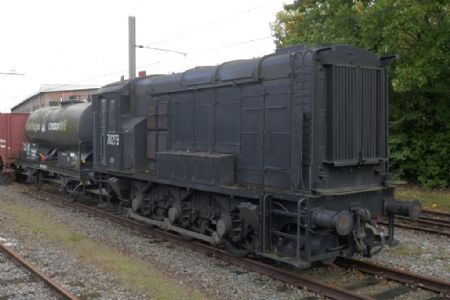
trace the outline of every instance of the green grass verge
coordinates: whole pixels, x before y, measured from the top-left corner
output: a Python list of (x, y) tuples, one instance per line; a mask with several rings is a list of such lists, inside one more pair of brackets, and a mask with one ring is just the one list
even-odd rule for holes
[(404, 187), (397, 187), (395, 193), (396, 198), (407, 200), (411, 200), (418, 199), (422, 203), (422, 207), (425, 208), (441, 210), (450, 211), (450, 190), (428, 190), (417, 187), (408, 186)]
[[(87, 264), (93, 264), (105, 271), (112, 273), (116, 277), (128, 284), (131, 288), (140, 290), (157, 299), (207, 299), (204, 295), (190, 287), (180, 285), (178, 281), (169, 277), (165, 274), (159, 271), (153, 266), (141, 260), (127, 256), (115, 250), (91, 240), (79, 232), (75, 232), (52, 220), (42, 211), (32, 209), (5, 201), (0, 201), (0, 210), (14, 218), (15, 224), (20, 224), (25, 234), (38, 235), (55, 241), (63, 247), (77, 255)], [(80, 298), (90, 299), (92, 295), (83, 295)]]

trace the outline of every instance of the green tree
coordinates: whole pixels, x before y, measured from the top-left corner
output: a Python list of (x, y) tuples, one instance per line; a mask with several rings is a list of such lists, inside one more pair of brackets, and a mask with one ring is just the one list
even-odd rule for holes
[(399, 54), (400, 60), (389, 67), (389, 73), (391, 86), (390, 103), (390, 135), (391, 169), (397, 176), (419, 182), (426, 186), (450, 186), (450, 70), (449, 63), (450, 37), (449, 0), (363, 0), (359, 1), (349, 0), (299, 0), (290, 5), (285, 5), (284, 10), (278, 13), (275, 21), (272, 26), (277, 47), (283, 47), (295, 44), (319, 44), (323, 45), (341, 43), (359, 46), (376, 52), (380, 55)]

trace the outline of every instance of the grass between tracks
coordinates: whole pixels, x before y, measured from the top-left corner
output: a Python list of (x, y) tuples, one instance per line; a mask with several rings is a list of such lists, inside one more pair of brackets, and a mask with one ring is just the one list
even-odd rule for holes
[(422, 204), (423, 208), (433, 209), (446, 211), (450, 211), (450, 190), (428, 190), (413, 186), (402, 186), (397, 188), (396, 189), (395, 194), (396, 198), (407, 200), (411, 200), (418, 199)]
[[(159, 271), (153, 266), (141, 260), (129, 257), (113, 249), (109, 248), (90, 239), (79, 233), (67, 229), (63, 226), (51, 220), (51, 216), (47, 215), (42, 211), (32, 210), (29, 208), (4, 201), (0, 201), (0, 210), (14, 218), (16, 224), (23, 228), (25, 234), (37, 234), (55, 241), (60, 245), (76, 254), (87, 264), (92, 264), (106, 271), (111, 273), (116, 277), (130, 285), (131, 288), (140, 290), (157, 299), (205, 299), (206, 297), (199, 292), (189, 287), (181, 285), (174, 279), (168, 278), (168, 276)], [(79, 298), (89, 299), (91, 295), (83, 295)]]

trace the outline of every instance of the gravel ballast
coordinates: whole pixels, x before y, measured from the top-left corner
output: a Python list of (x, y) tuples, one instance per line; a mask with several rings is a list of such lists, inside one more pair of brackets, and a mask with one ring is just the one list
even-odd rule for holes
[[(36, 213), (51, 217), (52, 222), (86, 239), (120, 252), (131, 258), (141, 261), (157, 269), (180, 286), (198, 291), (202, 298), (231, 299), (299, 299), (313, 295), (305, 291), (254, 273), (250, 273), (245, 270), (193, 251), (167, 243), (149, 236), (145, 236), (107, 221), (65, 208), (59, 207), (20, 192), (11, 184), (10, 186), (0, 186), (0, 202), (30, 210)], [(7, 213), (0, 211), (0, 235), (15, 242), (16, 249), (32, 258), (40, 268), (45, 268), (68, 289), (78, 295), (86, 295), (93, 299), (140, 299), (155, 298), (155, 294), (140, 291), (112, 274), (89, 264), (83, 258), (60, 246), (57, 241), (47, 238), (45, 232), (31, 235), (25, 234), (19, 223), (14, 225), (14, 219)], [(371, 261), (446, 280), (450, 277), (450, 242), (448, 238), (427, 234), (397, 229), (396, 239), (400, 240), (400, 245), (392, 248), (387, 247)], [(312, 272), (317, 275), (319, 269)]]
[[(0, 186), (0, 203), (12, 204), (16, 207), (31, 210), (36, 213), (51, 217), (52, 222), (97, 243), (118, 251), (152, 266), (166, 275), (178, 285), (185, 286), (199, 291), (204, 298), (228, 299), (232, 298), (241, 299), (297, 299), (314, 295), (306, 291), (293, 287), (258, 274), (230, 265), (219, 260), (148, 236), (144, 236), (138, 233), (107, 221), (65, 208), (59, 207), (20, 192), (13, 185), (8, 186)], [(24, 234), (20, 224), (14, 224), (13, 218), (0, 210), (0, 235), (14, 242), (16, 250), (26, 255), (36, 263), (38, 267), (53, 275), (67, 289), (78, 295), (91, 295), (88, 297), (108, 299), (137, 299), (152, 298), (152, 294), (143, 294), (129, 287), (110, 274), (86, 264), (83, 259), (59, 246), (57, 242), (50, 239), (45, 239), (46, 233), (32, 236)], [(22, 234), (22, 238), (17, 237)]]
[[(55, 293), (42, 281), (37, 278), (29, 271), (15, 262), (8, 256), (0, 251), (0, 299), (59, 299)], [(10, 242), (0, 237), (0, 242), (13, 246)]]
[(378, 255), (366, 260), (376, 263), (382, 264), (389, 267), (403, 269), (412, 272), (448, 281), (450, 278), (450, 239), (449, 237), (415, 231), (395, 228), (395, 240), (399, 242), (396, 246), (392, 247), (386, 246)]

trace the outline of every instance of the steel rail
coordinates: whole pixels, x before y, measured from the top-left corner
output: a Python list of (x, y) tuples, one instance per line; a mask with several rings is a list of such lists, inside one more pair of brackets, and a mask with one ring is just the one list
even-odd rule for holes
[(124, 217), (118, 216), (101, 210), (91, 206), (87, 206), (76, 202), (70, 202), (63, 197), (43, 191), (31, 194), (34, 196), (40, 197), (45, 199), (60, 206), (69, 206), (73, 209), (106, 219), (112, 222), (135, 230), (141, 233), (149, 235), (182, 247), (191, 249), (204, 254), (208, 256), (212, 256), (229, 263), (257, 273), (265, 275), (285, 283), (301, 288), (305, 288), (310, 291), (331, 299), (348, 300), (358, 299), (363, 300), (374, 299), (371, 297), (357, 294), (339, 287), (326, 284), (303, 276), (299, 274), (290, 272), (249, 258), (237, 258), (225, 251), (199, 242), (185, 240), (178, 235), (167, 232), (155, 227), (151, 227)]
[(416, 222), (424, 222), (431, 225), (434, 225), (446, 227), (450, 227), (450, 220), (437, 218), (423, 217), (423, 216), (416, 220)]
[(450, 229), (450, 221), (448, 220), (443, 219), (439, 219), (424, 217), (420, 217), (419, 219), (415, 220), (411, 220), (407, 217), (397, 216), (397, 219), (406, 222), (412, 223), (416, 225), (420, 225), (432, 227), (439, 227), (446, 228)]
[[(400, 228), (413, 230), (425, 232), (435, 234), (446, 236), (449, 236), (450, 238), (450, 232), (442, 231), (436, 229), (425, 227), (415, 226), (397, 222), (396, 224), (395, 222), (395, 226)], [(384, 225), (388, 225), (388, 222), (381, 221), (377, 223)]]
[(353, 268), (361, 272), (373, 275), (377, 275), (382, 277), (411, 286), (418, 287), (438, 293), (450, 298), (450, 282), (421, 275), (409, 272), (391, 268), (364, 261), (346, 258), (338, 258), (335, 263), (339, 266), (346, 268)]
[(422, 213), (438, 216), (443, 217), (450, 218), (450, 213), (442, 211), (427, 209), (422, 209)]
[[(437, 234), (445, 236), (450, 237), (450, 221), (443, 219), (435, 219), (427, 217), (422, 217), (417, 220), (411, 220), (405, 217), (397, 216), (395, 217), (401, 222), (395, 222), (395, 226), (401, 228), (425, 232), (433, 234)], [(384, 225), (388, 225), (388, 221), (381, 221), (377, 223)]]
[[(41, 197), (44, 195), (45, 199), (60, 206), (69, 206), (77, 210), (106, 219), (112, 222), (135, 230), (143, 234), (149, 234), (156, 238), (187, 248), (200, 252), (208, 256), (213, 256), (218, 258), (231, 264), (239, 266), (251, 271), (266, 275), (272, 278), (301, 288), (305, 288), (311, 291), (326, 297), (334, 299), (373, 299), (371, 297), (360, 295), (338, 287), (322, 283), (318, 281), (306, 278), (299, 274), (290, 272), (249, 258), (237, 258), (222, 250), (196, 241), (186, 241), (179, 236), (155, 227), (151, 228), (143, 224), (127, 218), (115, 215), (105, 211), (89, 206), (74, 202), (69, 202), (66, 198), (43, 191), (36, 194), (31, 195)], [(336, 259), (336, 265), (346, 268), (353, 268), (363, 273), (380, 276), (387, 279), (439, 293), (440, 293), (450, 298), (450, 283), (437, 279), (366, 262), (353, 259), (341, 258)]]
[(414, 221), (405, 219), (401, 218), (403, 219), (398, 219), (403, 221), (408, 220), (405, 222), (410, 222), (415, 225), (411, 225), (413, 226), (420, 225), (417, 227), (426, 227), (433, 228), (437, 230), (443, 229), (442, 232), (446, 232), (445, 229), (449, 229), (450, 231), (450, 223), (441, 222), (437, 221), (431, 221), (420, 219)]
[(18, 254), (1, 243), (0, 244), (0, 250), (19, 263), (23, 266), (30, 271), (40, 279), (42, 280), (55, 291), (66, 299), (75, 300), (80, 300), (79, 298), (71, 293), (65, 289), (58, 283), (50, 278), (45, 274), (32, 265)]

